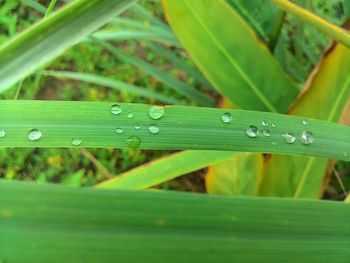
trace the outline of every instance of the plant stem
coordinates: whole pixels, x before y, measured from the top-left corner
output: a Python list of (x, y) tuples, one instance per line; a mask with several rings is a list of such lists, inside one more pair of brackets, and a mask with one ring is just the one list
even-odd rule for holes
[(47, 9), (45, 14), (44, 19), (50, 15), (54, 8), (57, 2), (57, 0), (51, 0), (51, 1), (48, 8)]

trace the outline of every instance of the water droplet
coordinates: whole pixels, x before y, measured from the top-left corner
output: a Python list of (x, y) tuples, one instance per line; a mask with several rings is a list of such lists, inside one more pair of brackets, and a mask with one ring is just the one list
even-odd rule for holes
[(130, 113), (127, 114), (127, 116), (130, 120), (131, 119), (134, 117), (134, 114), (130, 112)]
[(230, 123), (232, 120), (232, 115), (229, 113), (227, 112), (223, 114), (221, 118), (222, 122), (226, 123)]
[(118, 134), (122, 134), (124, 132), (122, 128), (118, 127), (119, 128), (116, 128), (115, 132)]
[(128, 147), (132, 148), (136, 148), (140, 145), (141, 141), (139, 137), (135, 136), (131, 136), (127, 139), (126, 143), (127, 142)]
[(137, 131), (138, 130), (141, 128), (141, 125), (137, 123), (137, 125), (136, 123), (134, 127)]
[(302, 122), (303, 125), (306, 126), (309, 124), (308, 120), (304, 119)]
[(6, 133), (5, 130), (1, 129), (0, 132), (0, 138), (1, 138), (5, 137)]
[(313, 133), (309, 131), (303, 131), (300, 138), (301, 142), (306, 145), (312, 144), (314, 141)]
[(148, 110), (148, 114), (150, 118), (155, 120), (159, 119), (164, 115), (164, 111), (165, 111), (163, 106), (151, 106)]
[(346, 157), (348, 156), (348, 153), (345, 151), (344, 150), (343, 156)]
[(76, 137), (72, 139), (72, 145), (77, 146), (81, 145), (82, 141), (82, 139), (78, 137)]
[(282, 135), (284, 139), (285, 142), (289, 144), (291, 144), (295, 142), (296, 141), (296, 137), (294, 133), (290, 132), (286, 132), (286, 133)]
[(272, 136), (271, 135), (271, 134), (270, 130), (266, 129), (263, 129), (262, 132), (263, 136), (268, 137)]
[(262, 126), (267, 127), (268, 126), (268, 122), (265, 120), (264, 120), (261, 122)]
[(152, 134), (158, 134), (160, 129), (158, 129), (160, 128), (156, 125), (153, 124), (149, 126), (149, 132)]
[(247, 128), (246, 132), (247, 136), (253, 138), (257, 137), (258, 133), (258, 128), (255, 126), (251, 125)]
[(115, 104), (111, 106), (111, 113), (115, 115), (117, 115), (121, 113), (122, 111), (122, 110), (118, 104)]
[(276, 142), (272, 142), (273, 147), (274, 146), (277, 146), (279, 144)]
[(40, 130), (36, 129), (31, 129), (28, 133), (28, 138), (29, 140), (34, 141), (39, 140), (42, 136), (42, 132)]
[(271, 126), (274, 128), (276, 127), (276, 123), (272, 122)]

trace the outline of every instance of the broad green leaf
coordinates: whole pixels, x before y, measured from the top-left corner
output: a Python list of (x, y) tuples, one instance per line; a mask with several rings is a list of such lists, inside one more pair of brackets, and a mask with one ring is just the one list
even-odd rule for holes
[(313, 26), (328, 36), (350, 48), (350, 35), (348, 31), (333, 24), (312, 13), (307, 10), (300, 7), (287, 0), (272, 0), (278, 7), (293, 15), (303, 22), (309, 24)]
[[(306, 85), (306, 94), (299, 99), (291, 110), (290, 114), (325, 120), (329, 122), (338, 122), (350, 94), (350, 50), (340, 44), (332, 48), (322, 61), (309, 81)], [(286, 196), (316, 198), (320, 196), (321, 186), (323, 181), (328, 160), (317, 158), (305, 158), (294, 156), (272, 156), (267, 163), (264, 179), (261, 190), (261, 195)], [(311, 129), (313, 125), (313, 121), (308, 121), (309, 124), (305, 126), (305, 129)], [(332, 130), (327, 131), (331, 136), (336, 137)], [(349, 154), (345, 151), (344, 154)]]
[(213, 263), (241, 262), (258, 263), (283, 262), (306, 262), (310, 263), (329, 262), (347, 262), (350, 256), (350, 232), (348, 220), (350, 213), (350, 204), (342, 202), (334, 202), (265, 198), (238, 198), (179, 193), (147, 191), (116, 191), (83, 189), (59, 186), (0, 181), (0, 253), (2, 261), (15, 263), (34, 262), (38, 263), (109, 262), (125, 262), (184, 263), (188, 262)]
[(232, 152), (208, 151), (182, 151), (145, 164), (135, 168), (97, 185), (96, 188), (131, 189), (144, 189), (170, 180), (180, 176), (200, 169), (212, 164), (230, 158), (238, 153)]
[(210, 194), (239, 195), (256, 195), (258, 190), (259, 184), (262, 180), (263, 164), (263, 156), (260, 154), (249, 154), (245, 153), (234, 156), (230, 159), (210, 166), (205, 180), (207, 192)]
[(179, 94), (184, 96), (189, 99), (190, 99), (200, 105), (207, 106), (213, 106), (213, 100), (212, 98), (184, 82), (161, 70), (148, 63), (137, 57), (129, 54), (119, 49), (117, 49), (108, 43), (107, 42), (97, 41), (100, 44), (107, 49), (114, 55), (118, 58), (139, 68), (148, 74), (163, 82)]
[(72, 72), (62, 71), (45, 71), (42, 75), (52, 76), (57, 78), (66, 79), (70, 79), (94, 84), (109, 87), (116, 90), (126, 92), (132, 93), (139, 96), (152, 99), (155, 99), (161, 102), (169, 104), (185, 104), (182, 101), (148, 90), (144, 88), (140, 87), (127, 83), (109, 78), (93, 74), (85, 73)]
[(187, 1), (181, 0), (174, 1), (170, 0), (164, 0), (164, 7), (167, 18), (175, 33), (192, 58), (199, 68), (218, 91), (240, 108), (276, 112), (285, 112), (297, 95), (298, 90), (284, 74), (264, 44), (260, 43), (253, 31), (239, 15), (223, 0), (212, 1), (208, 0)]
[[(349, 142), (350, 127), (313, 119), (309, 119), (310, 124), (307, 130), (313, 133), (314, 143), (307, 145), (302, 144), (299, 140), (293, 144), (285, 143), (282, 135), (288, 131), (292, 131), (299, 137), (306, 128), (301, 124), (304, 118), (273, 113), (183, 106), (164, 106), (164, 114), (158, 119), (159, 108), (153, 109), (148, 105), (105, 102), (36, 101), (0, 101), (0, 122), (5, 134), (0, 140), (0, 147), (93, 147), (97, 148), (114, 147), (118, 148), (137, 147), (145, 149), (198, 150), (214, 150), (252, 152), (263, 152), (293, 154), (323, 157), (350, 161), (350, 140)], [(271, 127), (271, 136), (265, 137), (260, 135), (254, 138), (247, 136), (247, 129), (253, 129), (249, 134), (255, 134), (254, 129), (262, 129), (261, 122), (263, 120), (276, 123), (276, 127)], [(229, 124), (222, 121), (223, 113), (231, 114), (232, 120)], [(117, 131), (120, 127), (124, 132)], [(140, 126), (139, 130), (134, 128)]]
[(253, 1), (241, 0), (227, 0), (228, 3), (234, 7), (237, 11), (250, 25), (265, 42), (268, 42), (274, 26), (274, 22), (276, 18), (277, 11), (275, 6), (271, 2), (270, 0), (257, 0)]
[(0, 47), (0, 92), (6, 90), (14, 84), (62, 53), (68, 48), (76, 44), (86, 36), (106, 23), (109, 19), (125, 10), (135, 0), (77, 0), (67, 6), (46, 19), (39, 22)]

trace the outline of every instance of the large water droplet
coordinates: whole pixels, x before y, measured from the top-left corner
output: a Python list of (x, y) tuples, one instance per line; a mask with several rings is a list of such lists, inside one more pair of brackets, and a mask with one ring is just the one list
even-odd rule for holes
[(122, 128), (118, 127), (119, 128), (116, 128), (115, 132), (118, 134), (122, 134), (124, 132)]
[(301, 135), (300, 140), (304, 145), (308, 145), (313, 143), (314, 141), (314, 137), (312, 132), (308, 131), (303, 131)]
[(257, 137), (258, 133), (258, 128), (256, 126), (252, 125), (251, 125), (247, 128), (246, 132), (247, 136), (253, 138)]
[(77, 146), (81, 145), (82, 141), (82, 139), (78, 137), (74, 137), (72, 140), (72, 145)]
[(148, 114), (150, 118), (155, 120), (159, 119), (164, 115), (164, 111), (165, 111), (163, 106), (151, 106), (148, 110)]
[(127, 140), (126, 142), (128, 146), (128, 147), (133, 148), (138, 148), (139, 144), (140, 146), (141, 141), (139, 137), (135, 136), (130, 136)]
[(302, 122), (303, 125), (306, 126), (309, 124), (308, 120), (304, 119)]
[(286, 133), (282, 135), (284, 139), (285, 142), (289, 144), (291, 144), (295, 142), (296, 141), (296, 137), (294, 133), (290, 132), (286, 132)]
[(268, 126), (268, 122), (265, 120), (264, 120), (261, 122), (262, 126), (267, 127)]
[(1, 138), (5, 137), (6, 133), (4, 129), (0, 129), (0, 138)]
[(127, 114), (127, 116), (130, 120), (131, 119), (134, 117), (134, 114), (130, 112), (130, 113)]
[(136, 123), (134, 127), (137, 131), (138, 130), (141, 128), (141, 125), (137, 123), (137, 125)]
[(153, 124), (149, 126), (149, 132), (152, 134), (158, 134), (160, 129), (158, 129), (160, 128), (156, 125)]
[(28, 138), (29, 140), (34, 141), (39, 140), (42, 136), (42, 132), (40, 130), (36, 129), (31, 129), (28, 133)]
[(229, 113), (227, 112), (223, 114), (221, 118), (222, 122), (226, 123), (230, 123), (232, 120), (232, 115)]
[(117, 115), (121, 113), (122, 111), (122, 110), (118, 104), (115, 104), (111, 106), (111, 113), (115, 115)]
[(262, 132), (263, 136), (266, 137), (270, 137), (271, 135), (271, 134), (270, 130), (266, 129), (263, 129)]

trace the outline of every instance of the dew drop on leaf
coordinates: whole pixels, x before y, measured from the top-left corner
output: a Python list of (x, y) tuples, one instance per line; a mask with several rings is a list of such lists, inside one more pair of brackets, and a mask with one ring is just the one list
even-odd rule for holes
[(258, 128), (256, 126), (252, 125), (251, 125), (247, 128), (246, 132), (247, 136), (253, 138), (257, 137), (258, 133)]
[(282, 135), (284, 139), (285, 142), (289, 144), (291, 144), (295, 142), (296, 141), (296, 137), (294, 133), (290, 132), (286, 132), (286, 133)]
[(265, 120), (264, 120), (261, 122), (262, 126), (267, 127), (268, 126), (268, 122)]
[(42, 132), (40, 130), (36, 129), (31, 129), (30, 131), (29, 129), (28, 135), (28, 139), (32, 141), (36, 141), (40, 139), (42, 136)]
[(266, 129), (263, 129), (262, 132), (263, 136), (266, 137), (270, 137), (271, 135), (271, 134), (270, 130)]
[(309, 145), (313, 143), (314, 141), (314, 137), (312, 132), (308, 131), (303, 131), (301, 135), (300, 140), (304, 145)]
[(124, 132), (122, 128), (118, 127), (119, 128), (116, 128), (115, 132), (118, 134), (122, 134)]
[(274, 146), (277, 146), (279, 144), (276, 142), (272, 142), (273, 147)]
[(134, 117), (134, 114), (130, 112), (130, 113), (127, 114), (127, 116), (130, 120), (131, 119)]
[(121, 113), (122, 111), (122, 110), (118, 104), (115, 104), (111, 106), (111, 113), (115, 115), (117, 115)]
[(226, 112), (227, 113), (224, 113), (221, 117), (222, 122), (226, 123), (230, 123), (232, 120), (232, 115), (230, 113)]
[(155, 120), (159, 119), (164, 115), (164, 111), (165, 111), (163, 106), (150, 106), (148, 110), (148, 114), (150, 118)]
[(139, 144), (140, 146), (141, 141), (139, 137), (135, 136), (129, 136), (131, 137), (127, 138), (126, 142), (128, 146), (128, 147), (136, 149), (134, 148), (138, 148)]
[(0, 129), (0, 138), (1, 138), (5, 137), (6, 133), (4, 129)]
[(153, 124), (149, 126), (149, 132), (152, 134), (158, 134), (160, 130), (158, 126)]
[(137, 123), (137, 125), (136, 123), (134, 127), (137, 131), (138, 130), (141, 128), (141, 125)]
[(78, 137), (74, 137), (72, 140), (72, 145), (77, 146), (81, 145), (82, 141), (82, 139)]
[(274, 129), (276, 127), (276, 123), (272, 122), (271, 125)]
[(303, 125), (306, 126), (309, 124), (308, 120), (304, 119), (302, 122)]

